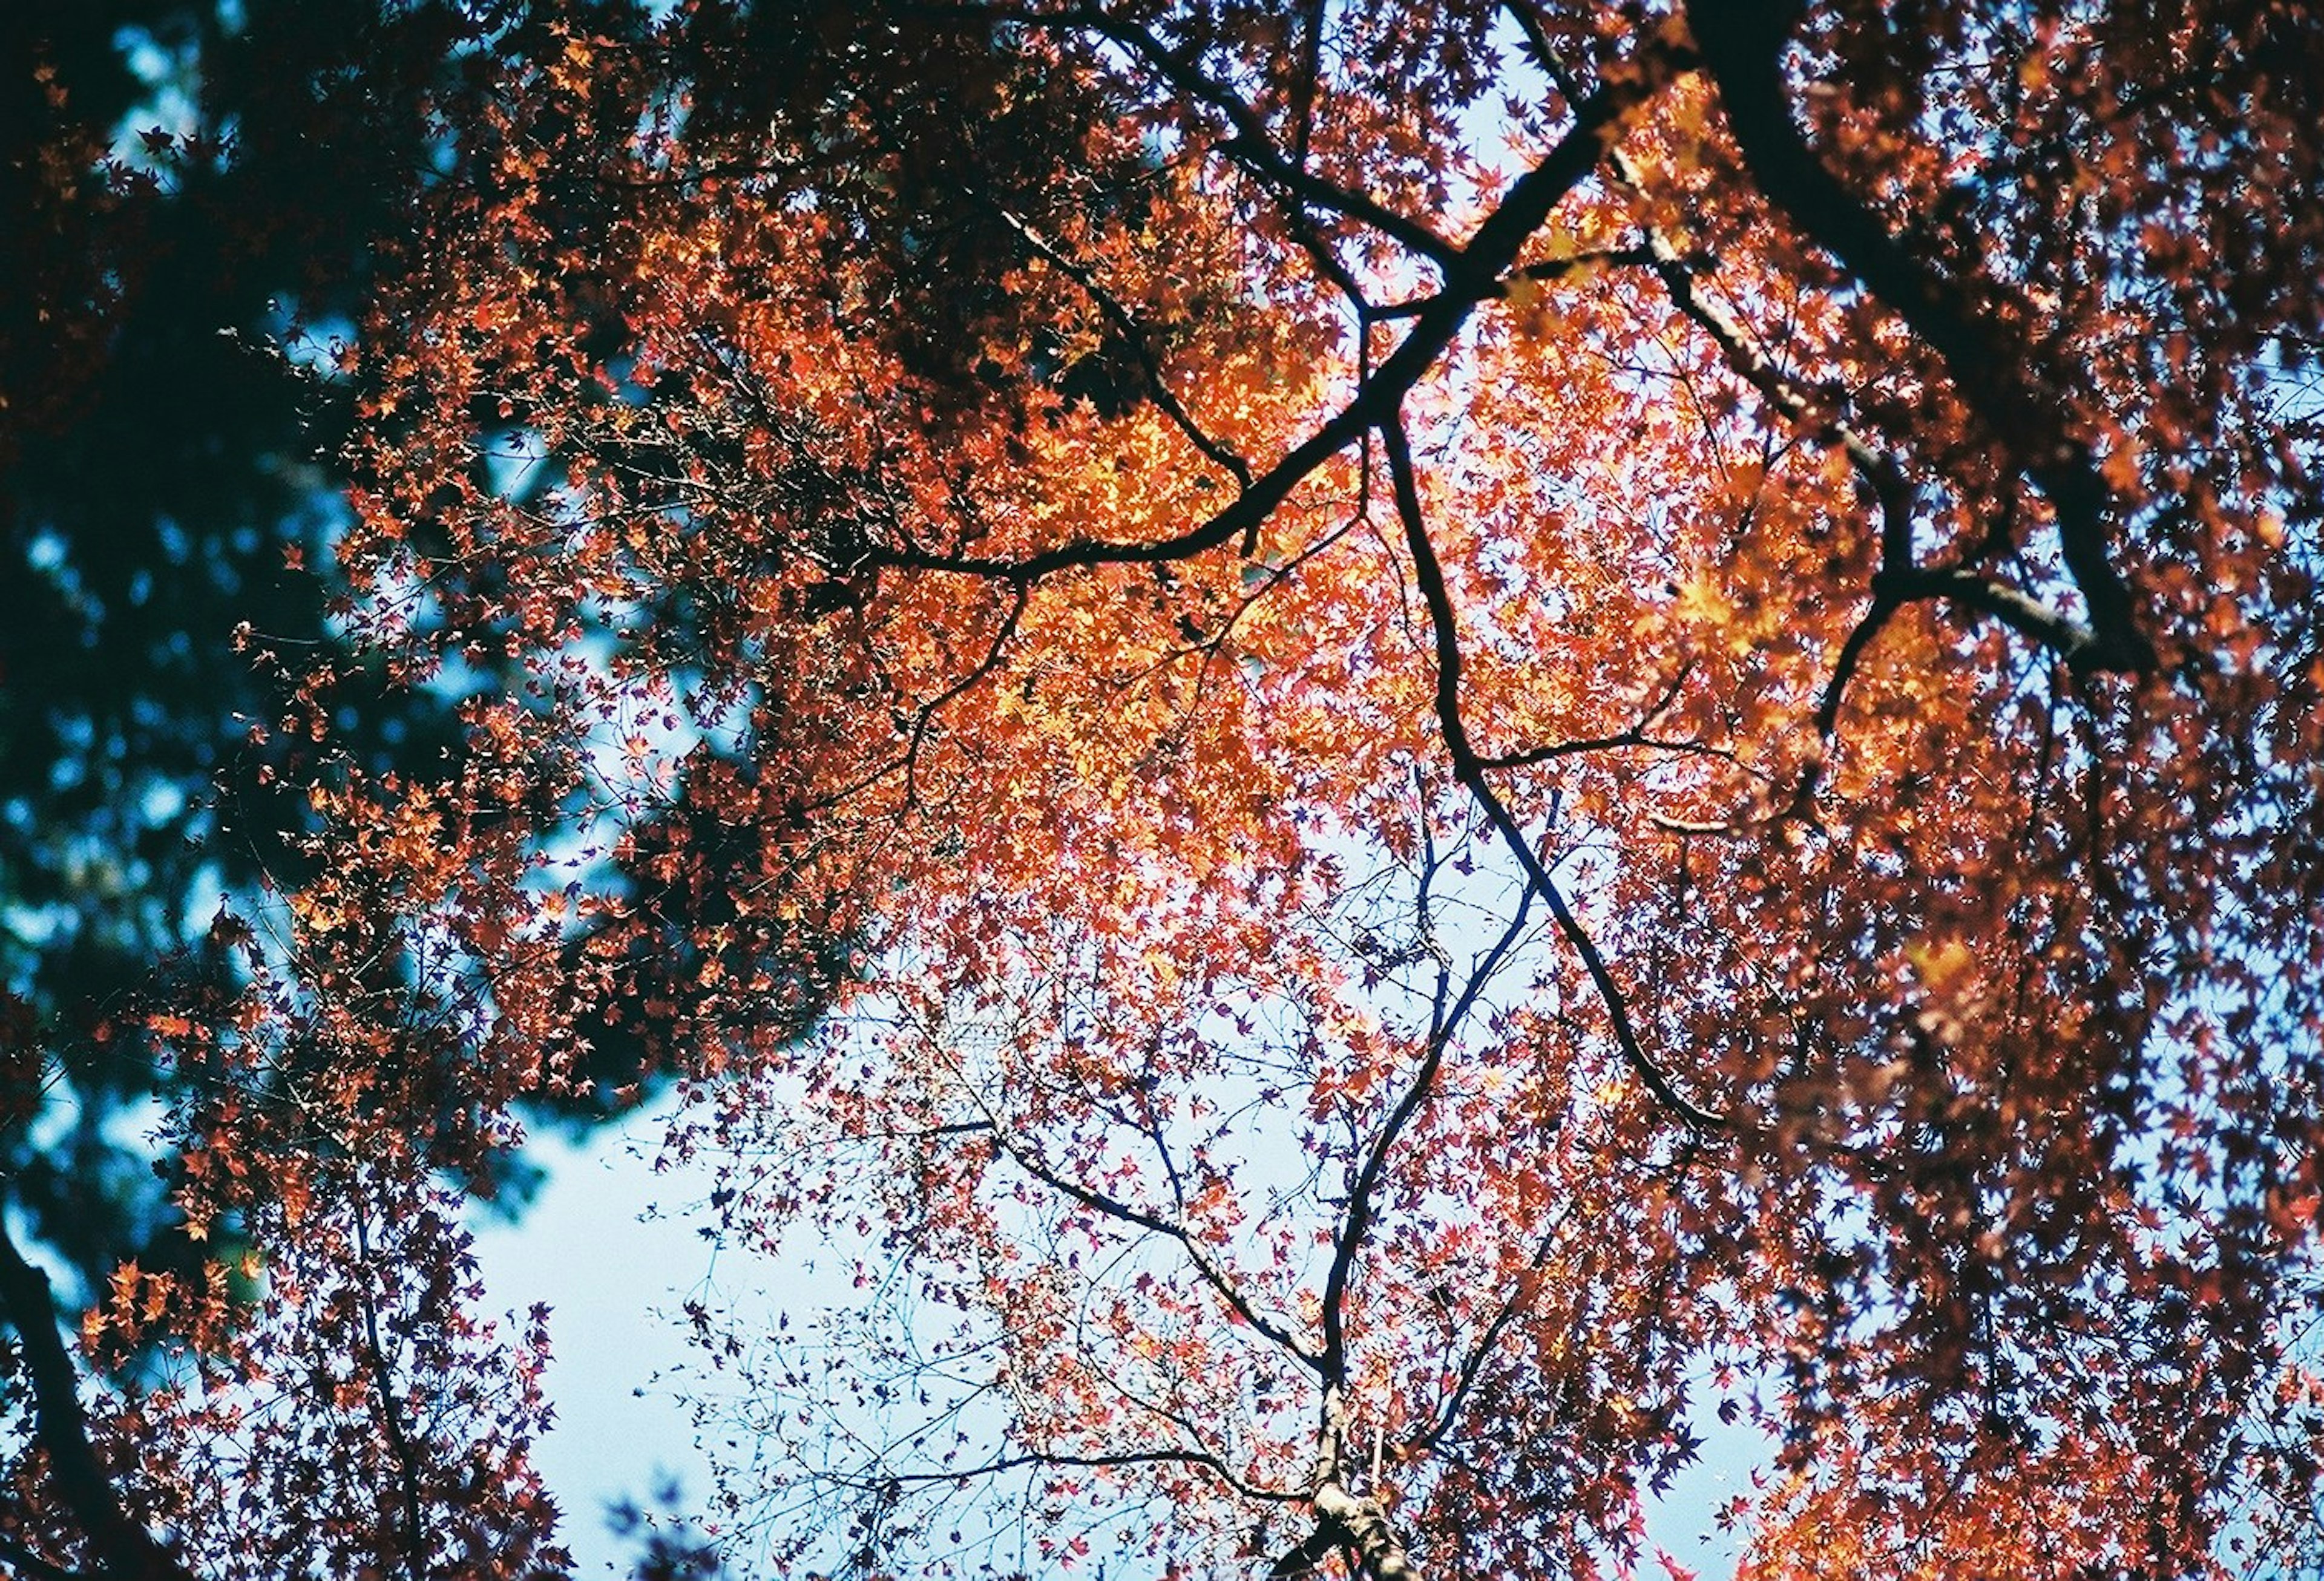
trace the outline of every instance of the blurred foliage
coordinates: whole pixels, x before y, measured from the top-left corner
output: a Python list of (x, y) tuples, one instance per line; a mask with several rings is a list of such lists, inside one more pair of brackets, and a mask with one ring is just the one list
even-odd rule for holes
[[(496, 25), (492, 7), (381, 0), (37, 0), (0, 7), (0, 545), (9, 589), (0, 626), (0, 988), (11, 1016), (0, 1164), (28, 1232), (71, 1264), (92, 1290), (123, 1255), (163, 1267), (194, 1255), (167, 1233), (166, 1181), (141, 1144), (152, 1116), (192, 1077), (156, 1067), (131, 1007), (143, 988), (234, 970), (224, 901), (298, 878), (299, 743), (271, 728), (281, 710), (268, 654), (305, 657), (337, 645), (327, 605), (330, 546), (341, 512), (335, 458), (355, 401), (333, 344), (360, 312), (378, 243), (405, 234), (446, 157), (432, 115), (437, 94), (483, 61), (466, 48)], [(462, 749), (453, 697), (387, 686), (350, 653), (334, 749), (372, 770), (443, 762)], [(646, 1051), (611, 1041), (598, 1051), (604, 1091), (638, 1081)], [(512, 1159), (502, 1188), (521, 1188), (525, 1172)], [(610, 1108), (560, 1117), (586, 1124)]]

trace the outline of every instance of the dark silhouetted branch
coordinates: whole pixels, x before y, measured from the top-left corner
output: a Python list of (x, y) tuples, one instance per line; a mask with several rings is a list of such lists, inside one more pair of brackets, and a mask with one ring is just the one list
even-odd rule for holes
[(192, 1574), (122, 1507), (118, 1491), (89, 1440), (87, 1420), (78, 1398), (78, 1375), (58, 1331), (51, 1287), (45, 1274), (23, 1259), (0, 1215), (0, 1311), (18, 1334), (33, 1391), (35, 1436), (49, 1462), (51, 1480), (62, 1503), (80, 1526), (108, 1581), (194, 1581)]
[(1989, 326), (1823, 164), (1794, 122), (1782, 68), (1782, 53), (1800, 8), (1797, 0), (1690, 0), (1687, 16), (1751, 175), (1766, 196), (1815, 244), (1833, 256), (1936, 352), (1964, 398), (2054, 508), (2064, 561), (2089, 610), (2090, 636), (2067, 655), (2077, 668), (2146, 672), (2157, 662), (2152, 645), (2136, 626), (2133, 600), (2107, 552), (2106, 520), (2111, 496), (2086, 446), (2011, 372), (2024, 362), (2014, 347), (1997, 344)]

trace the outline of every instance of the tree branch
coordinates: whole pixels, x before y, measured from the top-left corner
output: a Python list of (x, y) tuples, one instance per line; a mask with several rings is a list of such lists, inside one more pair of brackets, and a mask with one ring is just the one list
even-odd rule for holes
[(1591, 936), (1579, 921), (1526, 835), (1489, 783), (1485, 769), (1468, 738), (1460, 700), (1462, 661), (1453, 606), (1423, 518), (1409, 446), (1398, 418), (1379, 425), (1397, 505), (1415, 563), (1415, 577), (1430, 614), (1436, 655), (1436, 712), (1457, 778), (1470, 790), (1547, 904), (1562, 934), (1580, 958), (1606, 1010), (1623, 1059), (1658, 1100), (1698, 1130), (1723, 1125), (1724, 1117), (1702, 1108), (1684, 1097), (1646, 1053), (1629, 1015), (1626, 998)]
[(1244, 1482), (1213, 1454), (1197, 1449), (1174, 1448), (1093, 1454), (1035, 1451), (1001, 1457), (978, 1466), (961, 1469), (923, 1472), (882, 1472), (878, 1478), (832, 1479), (844, 1485), (869, 1488), (884, 1482), (897, 1484), (964, 1484), (970, 1481), (1025, 1468), (1062, 1467), (1104, 1470), (1167, 1464), (1186, 1465), (1209, 1472), (1240, 1496), (1261, 1503), (1296, 1503), (1302, 1495)]
[(1317, 1543), (1348, 1547), (1371, 1581), (1421, 1581), (1421, 1575), (1388, 1521), (1376, 1487), (1359, 1494), (1350, 1487), (1345, 1465), (1345, 1405), (1337, 1384), (1327, 1385), (1322, 1407), (1313, 1504), (1319, 1519), (1316, 1533), (1285, 1559), (1307, 1554)]
[[(418, 1459), (392, 1396), (391, 1373), (381, 1338), (376, 1303), (369, 1288), (363, 1288), (357, 1295), (374, 1396), (385, 1440), (395, 1463), (404, 1534), (404, 1568), (410, 1581), (426, 1581), (426, 1527)], [(358, 1203), (354, 1213), (359, 1270), (367, 1280), (372, 1262), (364, 1209)]]
[(0, 1535), (0, 1561), (32, 1581), (99, 1581), (58, 1566), (11, 1539)]
[(1179, 1245), (1200, 1277), (1244, 1321), (1257, 1332), (1312, 1368), (1320, 1367), (1320, 1357), (1296, 1338), (1283, 1324), (1259, 1312), (1226, 1271), (1185, 1227), (1090, 1187), (1054, 1169), (1008, 1132), (988, 1110), (994, 1146), (1031, 1177), (1093, 1212), (1163, 1236)]
[(1456, 266), (1461, 250), (1426, 225), (1388, 208), (1365, 194), (1341, 186), (1305, 169), (1304, 155), (1298, 163), (1286, 158), (1276, 146), (1261, 116), (1239, 97), (1168, 48), (1146, 27), (1089, 10), (1069, 14), (1073, 21), (1132, 51), (1181, 93), (1211, 105), (1226, 117), (1235, 134), (1223, 147), (1257, 177), (1274, 182), (1301, 204), (1323, 208), (1373, 229), (1448, 271)]
[(1799, 0), (1690, 0), (1685, 11), (1707, 69), (1712, 77), (1749, 172), (1767, 197), (1816, 244), (1832, 255), (1935, 350), (1963, 397), (2053, 505), (2064, 561), (2089, 609), (2091, 638), (2069, 657), (2078, 668), (2146, 672), (2156, 664), (2155, 651), (2137, 626), (2131, 594), (2107, 556), (2105, 517), (2112, 498), (2084, 443), (2068, 434), (2059, 418), (2006, 371), (2022, 363), (2022, 353), (2000, 343), (1974, 309), (1887, 230), (1882, 220), (1823, 165), (1793, 120), (1782, 69), (1782, 53), (1800, 9)]
[(1660, 37), (1644, 51), (1633, 69), (1577, 106), (1574, 124), (1544, 160), (1520, 176), (1465, 246), (1444, 264), (1444, 290), (1414, 317), (1413, 327), (1342, 409), (1210, 519), (1172, 538), (1133, 542), (1083, 538), (1017, 559), (935, 553), (903, 545), (872, 550), (867, 559), (902, 569), (950, 572), (1029, 583), (1067, 569), (1104, 564), (1152, 563), (1183, 558), (1252, 536), (1303, 481), (1329, 459), (1397, 412), (1403, 397), (1432, 368), (1480, 301), (1497, 294), (1501, 278), (1559, 201), (1600, 163), (1623, 113), (1646, 100), (1693, 60), (1681, 44)]
[(116, 1487), (89, 1441), (87, 1419), (78, 1399), (78, 1376), (57, 1328), (52, 1294), (46, 1275), (23, 1258), (7, 1230), (4, 1211), (0, 1211), (0, 1312), (19, 1335), (33, 1392), (36, 1439), (48, 1459), (51, 1479), (61, 1501), (80, 1527), (109, 1581), (195, 1581), (189, 1571), (123, 1508)]
[(1276, 1559), (1269, 1570), (1270, 1581), (1294, 1581), (1317, 1573), (1334, 1551), (1345, 1545), (1345, 1534), (1330, 1521), (1320, 1520), (1305, 1539)]
[[(2116, 667), (2102, 635), (2015, 588), (1962, 567), (1923, 567), (1914, 563), (1912, 545), (1913, 487), (1893, 456), (1877, 448), (1837, 412), (1821, 408), (1764, 349), (1746, 327), (1700, 292), (1692, 266), (1650, 226), (1647, 231), (1648, 263), (1678, 308), (1709, 335), (1732, 369), (1782, 414), (1839, 446), (1880, 509), (1881, 567), (1873, 579), (1874, 602), (1845, 641), (1815, 716), (1820, 735), (1832, 735), (1847, 685), (1869, 642), (1904, 603), (1947, 597), (1998, 619), (2080, 670)], [(1636, 190), (1637, 183), (1628, 161), (1617, 150), (1610, 158), (1618, 178)]]
[(1462, 992), (1431, 1031), (1425, 1052), (1407, 1089), (1367, 1151), (1351, 1190), (1321, 1301), (1323, 1338), (1323, 1367), (1327, 1384), (1336, 1386), (1345, 1382), (1344, 1305), (1354, 1264), (1370, 1227), (1373, 1201), (1396, 1141), (1428, 1097), (1455, 1032), (1481, 995), (1485, 986), (1524, 932), (1537, 888), (1529, 879), (1514, 916), (1495, 943), (1473, 967)]
[(1205, 432), (1167, 385), (1144, 323), (1084, 266), (1064, 253), (1028, 222), (1005, 207), (995, 204), (996, 212), (1033, 249), (1071, 280), (1095, 303), (1103, 316), (1129, 343), (1155, 402), (1196, 450), (1233, 476), (1240, 486), (1248, 490), (1253, 476), (1249, 464), (1242, 456)]

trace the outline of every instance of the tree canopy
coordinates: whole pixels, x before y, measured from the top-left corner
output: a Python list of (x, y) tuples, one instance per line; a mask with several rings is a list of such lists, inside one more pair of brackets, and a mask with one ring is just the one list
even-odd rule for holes
[[(511, 3), (390, 9), (422, 69), (346, 62), (345, 93), (410, 117), (393, 211), (374, 219), (344, 344), (311, 371), (346, 481), (317, 660), (243, 627), (275, 692), (249, 732), (296, 802), (279, 864), (214, 931), (217, 969), (153, 983), (141, 1021), (169, 1072), (171, 1201), (207, 1263), (118, 1265), (69, 1351), (33, 1267), (0, 1235), (15, 1439), (0, 1556), (41, 1576), (529, 1576), (564, 1569), (553, 1498), (529, 1466), (547, 1324), (483, 1311), (463, 1226), (533, 1108), (616, 1103), (599, 1085), (680, 1072), (675, 1147), (715, 1164), (724, 1235), (761, 1247), (818, 1235), (853, 1261), (860, 1307), (690, 1309), (749, 1454), (728, 1468), (717, 1516), (740, 1573), (1614, 1576), (1651, 1564), (1641, 1512), (1720, 1417), (1765, 1429), (1770, 1464), (1730, 1509), (1751, 1576), (2314, 1574), (2324, 1400), (2315, 1328), (2324, 1070), (2324, 691), (2317, 362), (2324, 334), (2324, 21), (2269, 5), (935, 5)], [(450, 714), (456, 744), (382, 758), (367, 698)], [(54, 249), (104, 336), (113, 275), (60, 220)], [(34, 171), (62, 210), (109, 189), (55, 136)]]

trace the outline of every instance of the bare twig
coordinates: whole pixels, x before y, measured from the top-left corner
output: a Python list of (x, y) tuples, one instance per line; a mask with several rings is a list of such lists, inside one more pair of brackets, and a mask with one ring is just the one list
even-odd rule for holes
[(1356, 1259), (1370, 1229), (1376, 1200), (1391, 1151), (1407, 1125), (1430, 1097), (1445, 1055), (1460, 1025), (1525, 931), (1538, 887), (1529, 879), (1512, 919), (1490, 949), (1473, 966), (1462, 993), (1433, 1026), (1425, 1052), (1406, 1090), (1367, 1149), (1350, 1190), (1322, 1296), (1323, 1361), (1327, 1383), (1337, 1386), (1346, 1381), (1345, 1299)]
[(995, 1150), (1038, 1181), (1092, 1211), (1157, 1234), (1176, 1244), (1200, 1278), (1252, 1329), (1311, 1368), (1320, 1371), (1321, 1356), (1297, 1338), (1282, 1320), (1260, 1311), (1214, 1255), (1185, 1226), (1079, 1181), (1052, 1166), (1005, 1126), (964, 1076), (961, 1085), (985, 1115)]
[(958, 1484), (1028, 1467), (1063, 1467), (1093, 1469), (1117, 1469), (1148, 1465), (1179, 1464), (1194, 1466), (1212, 1474), (1239, 1495), (1259, 1502), (1288, 1503), (1300, 1501), (1302, 1494), (1248, 1483), (1211, 1453), (1196, 1449), (1175, 1448), (1094, 1454), (1040, 1451), (1001, 1457), (975, 1466), (931, 1472), (881, 1472), (877, 1478), (833, 1479), (841, 1484), (870, 1490), (882, 1484)]

